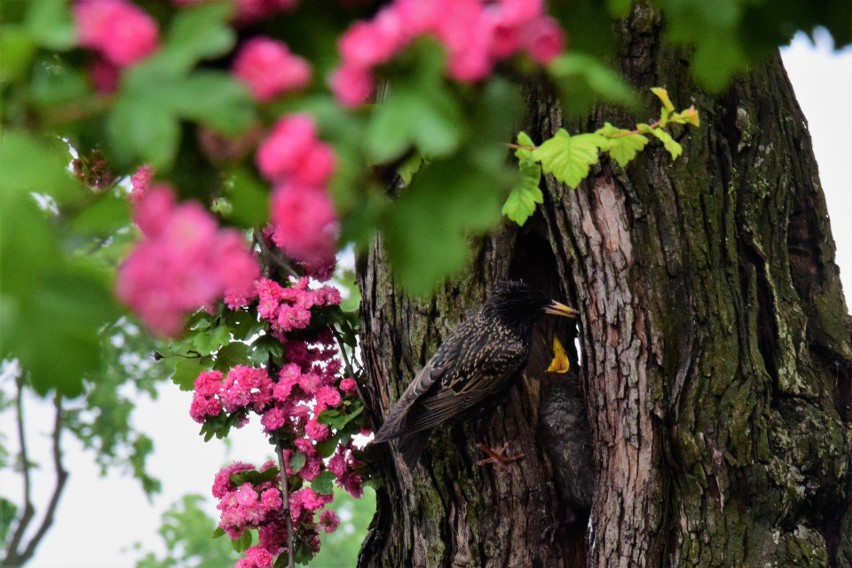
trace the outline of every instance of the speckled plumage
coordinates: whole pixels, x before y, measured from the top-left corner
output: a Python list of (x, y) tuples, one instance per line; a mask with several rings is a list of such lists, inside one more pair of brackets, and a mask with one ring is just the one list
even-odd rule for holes
[(551, 300), (522, 282), (508, 281), (499, 285), (477, 313), (456, 328), (417, 375), (389, 413), (383, 425), (376, 434), (374, 444), (400, 437), (398, 448), (410, 469), (415, 465), (434, 427), (454, 420), (470, 409), (479, 407), (487, 400), (505, 393), (511, 385), (517, 372), (526, 362), (529, 355), (529, 338), (535, 320), (544, 313), (569, 316), (577, 314), (574, 310)]

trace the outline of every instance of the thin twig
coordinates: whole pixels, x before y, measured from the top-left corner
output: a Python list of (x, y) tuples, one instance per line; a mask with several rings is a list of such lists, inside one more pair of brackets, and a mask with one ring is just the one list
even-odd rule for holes
[(52, 450), (56, 480), (55, 486), (39, 529), (28, 544), (26, 549), (21, 557), (22, 563), (28, 561), (32, 556), (53, 522), (56, 509), (68, 477), (68, 473), (64, 468), (62, 462), (61, 441), (63, 408), (62, 407), (61, 396), (57, 394), (54, 398), (54, 406), (56, 411), (52, 436)]
[(23, 373), (17, 378), (16, 409), (17, 428), (19, 441), (20, 451), (19, 455), (23, 480), (23, 496), (24, 510), (13, 535), (8, 545), (4, 561), (10, 565), (18, 565), (23, 564), (23, 557), (17, 553), (24, 535), (34, 515), (34, 507), (31, 500), (30, 464), (28, 455), (23, 414), (23, 402), (24, 380)]
[(344, 342), (340, 333), (334, 325), (329, 325), (330, 330), (335, 337), (337, 341), (344, 363), (345, 368), (347, 373), (353, 380), (356, 376), (352, 365), (346, 351), (346, 346)]
[(282, 444), (279, 442), (276, 443), (276, 450), (278, 461), (281, 480), (282, 503), (287, 531), (287, 537), (288, 543), (287, 547), (288, 561), (288, 568), (294, 568), (294, 556), (293, 552), (294, 540), (292, 521), (290, 512), (289, 501), (289, 496), (288, 479), (284, 460)]
[(254, 242), (260, 247), (261, 256), (268, 259), (278, 268), (282, 270), (287, 274), (295, 278), (299, 278), (300, 274), (287, 262), (278, 254), (268, 246), (262, 234), (259, 230), (255, 229), (253, 235)]

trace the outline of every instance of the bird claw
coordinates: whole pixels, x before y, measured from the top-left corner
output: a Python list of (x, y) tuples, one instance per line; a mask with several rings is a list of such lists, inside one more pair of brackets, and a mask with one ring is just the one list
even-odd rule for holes
[(477, 448), (481, 450), (490, 457), (475, 462), (477, 466), (481, 466), (492, 463), (500, 465), (504, 469), (508, 470), (508, 464), (522, 459), (526, 456), (523, 453), (515, 456), (506, 456), (505, 454), (508, 450), (508, 442), (504, 442), (503, 446), (499, 449), (495, 450), (490, 448), (484, 444), (477, 444)]

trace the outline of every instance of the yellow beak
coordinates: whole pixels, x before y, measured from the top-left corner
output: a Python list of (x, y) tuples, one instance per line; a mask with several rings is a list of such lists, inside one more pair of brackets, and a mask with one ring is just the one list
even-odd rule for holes
[(556, 301), (552, 301), (544, 308), (544, 312), (548, 314), (561, 316), (575, 318), (579, 315), (578, 311), (566, 305)]

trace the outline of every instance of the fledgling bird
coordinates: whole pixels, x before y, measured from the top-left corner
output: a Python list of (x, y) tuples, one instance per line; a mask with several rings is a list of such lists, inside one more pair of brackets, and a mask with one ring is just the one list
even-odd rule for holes
[(575, 309), (549, 298), (520, 281), (506, 281), (499, 284), (477, 313), (458, 326), (443, 343), (421, 371), (416, 376), (389, 413), (372, 442), (379, 443), (400, 437), (398, 447), (409, 470), (415, 466), (433, 428), (452, 421), (467, 411), (481, 407), (504, 394), (509, 389), (517, 372), (527, 361), (530, 351), (530, 336), (534, 322), (543, 314), (575, 317), (579, 314)]

